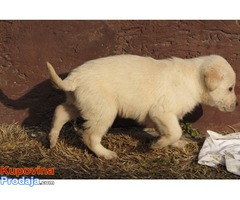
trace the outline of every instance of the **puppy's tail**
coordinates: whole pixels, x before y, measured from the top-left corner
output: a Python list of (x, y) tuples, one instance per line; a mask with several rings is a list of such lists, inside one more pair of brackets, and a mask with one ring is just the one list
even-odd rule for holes
[(47, 67), (49, 71), (50, 75), (50, 78), (55, 87), (62, 90), (66, 92), (70, 91), (74, 91), (73, 87), (67, 83), (62, 80), (58, 75), (52, 65), (48, 62), (47, 63)]

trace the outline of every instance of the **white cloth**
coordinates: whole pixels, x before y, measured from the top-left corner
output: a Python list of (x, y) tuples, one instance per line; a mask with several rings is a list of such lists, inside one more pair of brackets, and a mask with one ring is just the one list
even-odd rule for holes
[(220, 164), (222, 165), (226, 165), (226, 167), (228, 171), (237, 175), (240, 175), (240, 132), (236, 133), (226, 134), (228, 135), (222, 135), (218, 133), (208, 130), (207, 132), (207, 136), (198, 157), (198, 163), (204, 165), (215, 167)]

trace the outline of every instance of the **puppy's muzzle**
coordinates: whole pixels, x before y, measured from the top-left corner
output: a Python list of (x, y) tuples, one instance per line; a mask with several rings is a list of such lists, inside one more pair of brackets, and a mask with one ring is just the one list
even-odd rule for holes
[(233, 112), (236, 108), (238, 105), (238, 101), (236, 101), (236, 102), (230, 105), (230, 107), (225, 107), (223, 108), (225, 112)]
[(218, 107), (220, 111), (225, 112), (233, 112), (236, 108), (238, 106), (238, 102), (237, 101), (231, 104), (232, 105), (226, 106)]

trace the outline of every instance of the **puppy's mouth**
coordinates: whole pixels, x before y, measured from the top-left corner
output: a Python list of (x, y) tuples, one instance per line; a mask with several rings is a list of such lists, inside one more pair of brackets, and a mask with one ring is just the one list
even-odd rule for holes
[(223, 112), (233, 112), (236, 108), (235, 104), (234, 106), (226, 107), (219, 107), (218, 109)]

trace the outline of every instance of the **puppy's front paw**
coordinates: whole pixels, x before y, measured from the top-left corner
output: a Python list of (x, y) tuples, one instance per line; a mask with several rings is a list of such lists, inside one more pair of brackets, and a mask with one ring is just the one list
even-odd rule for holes
[(183, 139), (179, 140), (171, 145), (171, 146), (176, 147), (180, 149), (184, 149), (187, 144), (188, 144), (190, 143), (186, 140), (181, 140)]
[(105, 150), (107, 151), (103, 151), (105, 152), (103, 153), (98, 154), (98, 157), (101, 157), (107, 160), (115, 159), (118, 158), (117, 153), (114, 152), (109, 150)]
[(153, 142), (150, 147), (150, 148), (154, 150), (161, 149), (166, 146), (168, 145), (164, 145), (163, 142), (162, 142), (158, 140), (157, 142)]

